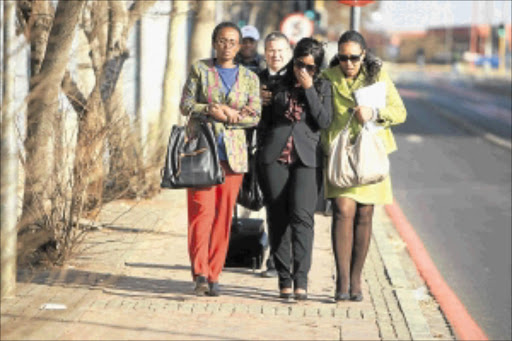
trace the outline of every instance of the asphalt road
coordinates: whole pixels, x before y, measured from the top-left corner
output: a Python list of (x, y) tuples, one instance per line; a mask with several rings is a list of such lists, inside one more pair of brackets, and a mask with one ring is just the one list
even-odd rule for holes
[[(393, 188), (396, 200), (415, 229), (445, 280), (466, 307), (472, 317), (492, 340), (511, 340), (511, 210), (511, 150), (491, 142), (482, 136), (487, 133), (501, 141), (510, 142), (511, 134), (511, 98), (506, 91), (484, 91), (463, 80), (450, 79), (447, 75), (403, 73), (396, 82), (408, 111), (407, 122), (393, 129), (400, 149), (391, 156)], [(473, 127), (477, 127), (481, 133), (466, 129), (460, 122), (468, 122)]]

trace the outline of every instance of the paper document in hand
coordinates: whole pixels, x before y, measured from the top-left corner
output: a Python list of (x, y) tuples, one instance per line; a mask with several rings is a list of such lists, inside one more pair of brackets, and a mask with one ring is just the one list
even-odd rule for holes
[(354, 97), (357, 105), (362, 106), (366, 106), (380, 109), (386, 107), (386, 88), (384, 82), (381, 81), (354, 91)]

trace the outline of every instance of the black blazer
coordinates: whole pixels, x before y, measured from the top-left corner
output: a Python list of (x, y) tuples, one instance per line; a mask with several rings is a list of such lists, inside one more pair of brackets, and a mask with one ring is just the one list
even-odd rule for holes
[(273, 100), (269, 110), (264, 108), (260, 124), (259, 130), (262, 134), (262, 144), (260, 148), (260, 162), (267, 164), (274, 162), (280, 157), (281, 153), (285, 146), (289, 136), (292, 135), (294, 140), (294, 145), (299, 158), (307, 167), (318, 167), (322, 165), (322, 151), (320, 145), (320, 130), (328, 127), (332, 120), (332, 98), (331, 81), (324, 79), (318, 79), (315, 85), (308, 89), (304, 90), (304, 110), (300, 121), (294, 122), (290, 121), (284, 114), (288, 107), (287, 94), (289, 90), (285, 87), (277, 87), (277, 89), (273, 94)]

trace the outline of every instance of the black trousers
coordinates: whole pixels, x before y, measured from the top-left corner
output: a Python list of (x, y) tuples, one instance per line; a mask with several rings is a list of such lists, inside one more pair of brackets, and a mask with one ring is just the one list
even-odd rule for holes
[(261, 175), (260, 182), (266, 200), (267, 216), (271, 247), (275, 265), (279, 279), (279, 288), (292, 288), (292, 283), (295, 288), (307, 289), (308, 275), (311, 265), (312, 250), (313, 242), (314, 214), (321, 182), (321, 168), (314, 168), (306, 166), (299, 160), (290, 165), (284, 164), (277, 161), (270, 164), (260, 164)]

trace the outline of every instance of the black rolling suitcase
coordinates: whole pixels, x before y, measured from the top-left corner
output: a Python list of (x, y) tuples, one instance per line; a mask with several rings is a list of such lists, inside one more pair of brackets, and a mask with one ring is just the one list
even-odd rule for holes
[(240, 268), (260, 269), (262, 264), (265, 250), (268, 245), (267, 236), (264, 227), (264, 222), (262, 219), (246, 218), (238, 218), (237, 209), (235, 206), (235, 213), (232, 224), (229, 246), (225, 264), (225, 267)]

